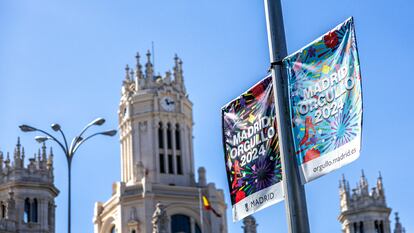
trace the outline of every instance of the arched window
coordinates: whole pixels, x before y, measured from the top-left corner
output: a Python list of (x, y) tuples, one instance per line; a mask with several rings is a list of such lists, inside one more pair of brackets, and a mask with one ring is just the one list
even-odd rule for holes
[(159, 157), (159, 163), (160, 169), (160, 173), (166, 173), (165, 168), (165, 158), (164, 153), (160, 152)]
[(174, 167), (172, 147), (172, 127), (170, 123), (168, 123), (167, 132), (167, 149), (169, 150), (168, 153), (167, 160), (168, 158), (167, 164), (168, 162), (168, 173), (170, 174), (174, 174)]
[(171, 233), (191, 233), (191, 222), (189, 217), (185, 215), (179, 214), (171, 216)]
[(180, 153), (179, 155), (178, 153), (176, 157), (177, 169), (177, 174), (181, 175), (183, 174), (182, 167), (182, 161)]
[(177, 174), (181, 175), (183, 174), (182, 167), (182, 161), (181, 144), (180, 125), (178, 124), (177, 123), (175, 129), (175, 133), (176, 151), (176, 168)]
[(172, 128), (170, 123), (168, 123), (167, 134), (167, 147), (168, 149), (172, 149)]
[(176, 149), (177, 150), (181, 150), (181, 143), (180, 132), (180, 128), (179, 124), (176, 124), (175, 133)]
[(1, 204), (1, 217), (2, 219), (6, 218), (6, 207), (4, 203), (2, 201)]
[(384, 226), (383, 221), (380, 221), (379, 227), (380, 233), (384, 233), (385, 231), (384, 230)]
[(163, 130), (163, 126), (162, 122), (159, 123), (158, 134), (158, 140), (159, 148), (162, 149), (164, 148), (164, 143)]
[(364, 228), (362, 220), (359, 224), (359, 233), (364, 233)]
[(38, 221), (38, 202), (36, 198), (35, 198), (32, 203), (31, 214), (31, 222), (33, 222), (37, 223)]
[(168, 154), (168, 170), (169, 174), (174, 174), (174, 169), (173, 160), (173, 156), (172, 154)]
[(163, 147), (164, 149), (164, 137), (163, 128), (163, 124), (161, 121), (159, 124), (158, 133), (158, 137), (159, 153), (159, 167), (160, 173), (166, 173), (165, 166), (165, 157)]
[(116, 227), (114, 226), (113, 225), (109, 233), (116, 233)]
[(31, 206), (29, 198), (26, 198), (24, 204), (24, 222), (27, 223), (31, 222)]
[(131, 233), (136, 233), (136, 230), (132, 230)]

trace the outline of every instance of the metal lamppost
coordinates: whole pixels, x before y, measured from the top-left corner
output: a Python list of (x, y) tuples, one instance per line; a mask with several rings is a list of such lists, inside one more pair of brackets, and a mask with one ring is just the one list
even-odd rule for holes
[(83, 135), (87, 130), (89, 128), (94, 125), (99, 126), (103, 125), (105, 122), (105, 118), (97, 118), (85, 126), (78, 136), (74, 137), (69, 147), (66, 137), (62, 130), (60, 125), (55, 123), (51, 125), (52, 130), (56, 132), (59, 131), (61, 134), (63, 139), (63, 143), (47, 132), (43, 130), (27, 125), (20, 125), (19, 128), (24, 132), (39, 132), (45, 135), (41, 136), (36, 136), (35, 140), (40, 143), (44, 142), (48, 140), (52, 140), (56, 142), (62, 149), (65, 155), (67, 160), (68, 170), (68, 233), (71, 233), (71, 166), (74, 155), (78, 148), (85, 142), (89, 139), (97, 135), (113, 136), (118, 132), (115, 130), (104, 131), (92, 134), (84, 138)]

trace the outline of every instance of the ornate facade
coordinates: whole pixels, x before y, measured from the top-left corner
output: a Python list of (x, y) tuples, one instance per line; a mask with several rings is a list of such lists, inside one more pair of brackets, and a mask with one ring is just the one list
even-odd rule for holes
[[(205, 168), (198, 168), (198, 180), (195, 181), (194, 172), (193, 138), (192, 129), (193, 125), (192, 104), (187, 95), (185, 86), (181, 59), (175, 55), (173, 73), (167, 71), (165, 76), (155, 75), (150, 53), (148, 52), (144, 71), (137, 54), (135, 69), (131, 69), (127, 66), (122, 88), (122, 93), (118, 111), (120, 134), (121, 181), (113, 184), (112, 197), (105, 203), (98, 202), (95, 206), (94, 221), (95, 233), (146, 233), (157, 232), (174, 233), (179, 232), (188, 233), (206, 232), (218, 233), (227, 232), (226, 219), (226, 206), (222, 190), (216, 189), (214, 183), (207, 183)], [(213, 207), (223, 216), (219, 218), (209, 211), (204, 211), (202, 220), (200, 218), (200, 193), (208, 197)]]
[(59, 192), (53, 183), (54, 179), (53, 170), (53, 155), (51, 147), (49, 155), (47, 155), (45, 143), (39, 151), (38, 154), (29, 159), (29, 164), (25, 167), (25, 153), (19, 138), (14, 151), (12, 161), (8, 152), (5, 159), (3, 152), (0, 151), (0, 232), (5, 233), (55, 233), (55, 204), (54, 200)]
[[(341, 212), (338, 218), (342, 225), (342, 233), (391, 233), (390, 222), (389, 217), (392, 209), (387, 206), (381, 173), (377, 179), (376, 186), (369, 190), (368, 182), (363, 171), (357, 187), (351, 190), (348, 182), (344, 176), (340, 182), (340, 210)], [(396, 221), (394, 233), (402, 233), (405, 231), (399, 222), (398, 213), (396, 216)]]

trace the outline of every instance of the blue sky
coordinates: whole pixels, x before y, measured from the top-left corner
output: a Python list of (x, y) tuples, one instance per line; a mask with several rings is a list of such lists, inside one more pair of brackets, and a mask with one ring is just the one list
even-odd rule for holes
[[(224, 166), (217, 166), (223, 159), (220, 128), (220, 107), (255, 83), (264, 76), (269, 65), (269, 58), (263, 5), (263, 1), (219, 0), (200, 1), (182, 0), (169, 1), (155, 0), (131, 0), (119, 1), (99, 0), (83, 1), (15, 0), (0, 2), (0, 150), (12, 151), (19, 135), (29, 155), (37, 151), (38, 146), (33, 139), (34, 134), (23, 134), (17, 129), (18, 124), (26, 123), (46, 129), (52, 122), (59, 122), (68, 135), (74, 135), (89, 121), (100, 115), (108, 120), (102, 130), (117, 127), (117, 110), (125, 64), (133, 65), (136, 51), (145, 53), (153, 40), (155, 45), (155, 70), (162, 73), (172, 68), (174, 52), (183, 59), (186, 86), (194, 106), (194, 135), (196, 166), (206, 166), (208, 179), (227, 192)], [(312, 232), (324, 233), (339, 232), (340, 228), (337, 218), (339, 212), (338, 181), (343, 172), (354, 187), (363, 168), (370, 184), (374, 184), (379, 170), (383, 174), (388, 204), (395, 210), (400, 212), (401, 220), (409, 232), (414, 229), (413, 215), (414, 203), (412, 199), (414, 191), (411, 173), (412, 139), (413, 125), (411, 121), (414, 113), (411, 93), (413, 84), (411, 66), (413, 49), (410, 42), (414, 41), (412, 13), (413, 3), (407, 0), (384, 1), (328, 0), (303, 1), (297, 0), (283, 2), (285, 26), (289, 53), (296, 51), (350, 16), (354, 16), (362, 71), (364, 98), (364, 126), (361, 158), (350, 165), (306, 185), (308, 208)], [(111, 183), (120, 180), (119, 144), (117, 139), (101, 137), (90, 141), (79, 150), (73, 164), (73, 232), (93, 233), (92, 220), (94, 201), (107, 201), (111, 193)], [(62, 191), (57, 200), (57, 232), (66, 232), (66, 162), (57, 147), (55, 153), (55, 172), (56, 186)], [(280, 203), (256, 214), (260, 233), (287, 232), (284, 204)], [(242, 232), (241, 224), (228, 221), (229, 232)], [(228, 220), (232, 216), (228, 207)]]

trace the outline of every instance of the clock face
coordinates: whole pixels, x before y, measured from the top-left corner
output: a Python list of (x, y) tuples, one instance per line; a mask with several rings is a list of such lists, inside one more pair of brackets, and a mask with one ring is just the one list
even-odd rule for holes
[(168, 112), (174, 111), (175, 107), (175, 103), (176, 104), (173, 98), (169, 97), (170, 96), (166, 96), (162, 98), (160, 102), (161, 106), (165, 111), (170, 111)]

